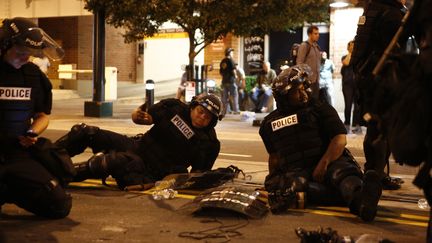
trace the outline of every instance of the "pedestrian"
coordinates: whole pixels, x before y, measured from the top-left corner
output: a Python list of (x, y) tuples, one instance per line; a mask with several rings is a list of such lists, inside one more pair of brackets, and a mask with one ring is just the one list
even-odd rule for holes
[[(344, 116), (345, 120), (344, 123), (348, 133), (352, 132), (353, 133), (358, 135), (362, 134), (362, 129), (360, 125), (360, 112), (358, 104), (358, 95), (359, 93), (355, 81), (354, 72), (352, 64), (350, 64), (351, 56), (352, 51), (354, 46), (354, 42), (353, 40), (348, 43), (347, 48), (348, 53), (342, 57), (342, 66), (341, 70), (342, 82), (342, 90), (344, 98)], [(351, 120), (351, 113), (352, 115), (352, 123)]]
[(189, 105), (183, 103), (177, 99), (165, 99), (147, 108), (145, 103), (132, 112), (132, 119), (134, 123), (144, 125), (154, 125), (144, 134), (139, 134), (133, 137), (129, 137), (114, 132), (83, 124), (74, 125), (68, 133), (56, 141), (57, 145), (66, 149), (71, 157), (81, 153), (89, 146), (95, 154), (87, 161), (76, 165), (77, 171), (76, 182), (91, 178), (98, 179), (105, 179), (109, 174), (115, 179), (119, 188), (124, 189), (128, 186), (139, 185), (143, 186), (150, 185), (170, 174), (188, 172), (188, 167), (191, 166), (191, 172), (203, 172), (211, 170), (220, 150), (220, 143), (216, 136), (215, 127), (220, 117), (221, 109), (221, 103), (218, 97), (212, 94), (208, 95), (203, 94), (193, 98)]
[(186, 88), (188, 79), (187, 76), (187, 71), (184, 71), (180, 80), (180, 83), (177, 90), (176, 94), (176, 98), (182, 101), (182, 102), (186, 102), (185, 97)]
[(269, 100), (272, 96), (272, 92), (271, 87), (272, 83), (276, 77), (276, 72), (271, 67), (271, 63), (265, 60), (262, 64), (262, 72), (258, 75), (255, 86), (250, 92), (250, 97), (253, 102), (255, 106), (255, 112), (259, 113), (263, 113), (268, 112), (268, 106)]
[(238, 89), (238, 96), (239, 110), (244, 111), (245, 111), (248, 101), (248, 97), (245, 89), (246, 87), (246, 76), (243, 68), (236, 64), (236, 73), (237, 79), (236, 77), (236, 82)]
[(222, 77), (222, 87), (223, 91), (222, 96), (223, 109), (224, 114), (226, 113), (230, 99), (231, 99), (233, 104), (232, 111), (235, 113), (239, 113), (238, 94), (238, 90), (236, 82), (237, 77), (236, 70), (236, 65), (233, 59), (233, 54), (234, 48), (227, 48), (225, 51), (225, 57), (220, 63), (220, 69), (219, 71)]
[(327, 102), (331, 105), (334, 106), (334, 88), (333, 75), (335, 68), (334, 62), (329, 59), (328, 60), (327, 52), (323, 51), (321, 54), (320, 78), (319, 83), (320, 90), (319, 93), (320, 100)]
[(46, 75), (34, 64), (29, 61), (30, 56), (41, 56), (46, 55), (55, 60), (61, 59), (64, 53), (60, 46), (49, 36), (33, 22), (25, 18), (18, 17), (10, 19), (4, 19), (0, 31), (0, 206), (5, 203), (12, 203), (36, 215), (49, 218), (64, 218), (69, 214), (72, 204), (71, 196), (65, 192), (61, 176), (61, 171), (52, 170), (47, 166), (46, 161), (37, 157), (38, 146), (44, 141), (49, 140), (38, 136), (42, 134), (48, 126), (52, 103), (52, 86)]
[[(384, 103), (391, 102), (382, 98), (386, 95), (385, 84), (379, 83), (379, 79), (375, 79), (372, 73), (379, 59), (397, 31), (406, 12), (405, 0), (371, 0), (365, 8), (359, 22), (350, 63), (352, 64), (355, 71), (356, 82), (359, 90), (360, 112), (367, 128), (363, 144), (366, 161), (365, 165), (365, 170), (373, 170), (377, 171), (382, 179), (383, 189), (394, 190), (401, 188), (399, 180), (392, 179), (388, 174), (384, 172), (384, 168), (389, 164), (390, 151), (388, 147), (387, 137), (383, 130), (386, 124), (380, 124), (383, 118), (377, 115), (383, 113), (380, 109)], [(398, 46), (403, 46), (403, 42)]]
[(319, 31), (318, 26), (312, 25), (307, 28), (307, 33), (308, 37), (307, 41), (302, 42), (298, 48), (296, 62), (296, 64), (307, 64), (311, 69), (312, 73), (310, 77), (312, 94), (312, 98), (319, 99), (319, 77), (321, 61), (321, 57), (320, 48), (318, 44), (319, 36)]
[(295, 193), (306, 192), (307, 197), (306, 201), (311, 201), (317, 203), (323, 203), (335, 200), (336, 194), (344, 201), (349, 208), (351, 213), (357, 215), (364, 221), (372, 221), (376, 214), (378, 201), (381, 195), (381, 186), (377, 172), (371, 170), (363, 174), (360, 168), (349, 151), (346, 147), (346, 130), (335, 109), (327, 103), (314, 99), (309, 99), (309, 80), (310, 68), (305, 64), (301, 64), (289, 68), (281, 72), (273, 84), (273, 92), (277, 105), (277, 109), (266, 116), (261, 124), (259, 132), (269, 155), (269, 174), (265, 179), (265, 187), (269, 194), (269, 201), (272, 212), (277, 213), (285, 211), (296, 199)]

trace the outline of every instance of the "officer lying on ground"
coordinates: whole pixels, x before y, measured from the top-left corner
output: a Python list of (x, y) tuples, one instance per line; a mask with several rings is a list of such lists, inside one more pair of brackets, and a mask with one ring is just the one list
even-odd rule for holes
[(376, 214), (378, 201), (381, 195), (381, 186), (379, 178), (376, 172), (371, 170), (364, 175), (352, 156), (346, 148), (346, 130), (336, 111), (332, 106), (313, 99), (309, 99), (308, 86), (309, 66), (302, 64), (284, 70), (277, 78), (272, 85), (273, 93), (277, 103), (277, 109), (265, 117), (259, 132), (269, 154), (269, 174), (265, 180), (265, 186), (269, 194), (269, 200), (272, 212), (278, 213), (287, 209), (295, 198), (295, 192), (305, 192), (309, 201), (320, 203), (329, 203), (340, 197), (349, 206), (350, 212), (361, 217), (365, 221), (372, 221)]
[[(23, 18), (4, 19), (0, 32), (0, 145), (0, 208), (3, 203), (13, 203), (37, 215), (50, 218), (62, 218), (68, 215), (72, 205), (70, 196), (66, 194), (62, 186), (61, 178), (47, 166), (47, 160), (38, 158), (35, 152), (41, 141), (50, 141), (43, 138), (37, 138), (48, 126), (52, 103), (51, 83), (38, 67), (29, 61), (30, 56), (41, 56), (46, 55), (50, 58), (60, 60), (63, 56), (64, 52), (44, 31), (31, 21)], [(66, 156), (68, 160), (71, 164), (70, 158)]]
[(74, 125), (69, 133), (58, 140), (56, 144), (65, 148), (71, 157), (81, 153), (88, 147), (92, 148), (95, 155), (86, 162), (76, 165), (77, 171), (76, 182), (91, 178), (106, 178), (109, 174), (115, 179), (120, 189), (133, 185), (142, 185), (146, 187), (170, 174), (177, 173), (187, 173), (188, 166), (192, 167), (191, 172), (203, 172), (211, 169), (220, 151), (220, 143), (217, 138), (214, 128), (219, 118), (221, 106), (221, 102), (216, 95), (202, 95), (193, 99), (188, 106), (177, 99), (165, 99), (152, 106), (146, 111), (145, 104), (136, 109), (132, 114), (132, 119), (136, 124), (149, 125), (153, 124), (152, 128), (144, 134), (140, 134), (132, 138), (96, 127), (83, 124)]

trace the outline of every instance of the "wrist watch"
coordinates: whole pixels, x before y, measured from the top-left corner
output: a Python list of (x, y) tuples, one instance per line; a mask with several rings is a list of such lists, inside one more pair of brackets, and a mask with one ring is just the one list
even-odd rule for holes
[(27, 130), (25, 135), (29, 137), (36, 137), (39, 135), (32, 129), (28, 129), (30, 130)]

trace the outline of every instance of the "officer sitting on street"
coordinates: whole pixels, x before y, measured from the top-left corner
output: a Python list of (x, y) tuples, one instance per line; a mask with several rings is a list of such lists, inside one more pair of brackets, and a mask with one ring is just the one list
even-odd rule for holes
[(77, 171), (76, 182), (91, 178), (98, 179), (103, 179), (110, 175), (115, 179), (119, 188), (124, 190), (126, 186), (139, 185), (144, 189), (168, 175), (175, 173), (187, 173), (190, 165), (192, 172), (203, 172), (211, 169), (220, 151), (220, 143), (216, 136), (215, 127), (220, 116), (222, 104), (219, 98), (213, 94), (203, 95), (194, 98), (188, 106), (177, 99), (165, 99), (147, 109), (145, 104), (136, 109), (132, 114), (133, 123), (145, 125), (154, 125), (144, 134), (140, 134), (134, 137), (128, 137), (111, 131), (103, 130), (97, 127), (84, 124), (74, 125), (69, 133), (57, 140), (56, 144), (65, 148), (71, 157), (81, 153), (88, 147), (92, 148), (95, 155), (86, 162), (76, 165)]
[(361, 217), (365, 221), (372, 221), (376, 214), (378, 201), (381, 195), (381, 186), (379, 178), (376, 172), (372, 170), (363, 175), (362, 171), (346, 147), (346, 130), (335, 109), (327, 103), (323, 103), (310, 97), (308, 92), (310, 68), (305, 63), (283, 70), (272, 85), (273, 93), (277, 103), (277, 109), (264, 118), (259, 132), (269, 154), (269, 174), (265, 180), (265, 187), (269, 194), (269, 202), (273, 213), (279, 213), (285, 211), (292, 203), (297, 192), (305, 192), (309, 201), (320, 203), (328, 203), (334, 201), (338, 198), (349, 206), (350, 212)]
[[(11, 19), (5, 19), (0, 28), (0, 206), (5, 203), (12, 203), (39, 216), (50, 218), (64, 218), (69, 214), (72, 204), (71, 196), (66, 194), (60, 177), (46, 166), (46, 161), (36, 156), (35, 149), (42, 141), (49, 140), (37, 137), (47, 128), (52, 105), (52, 86), (45, 74), (35, 65), (29, 61), (30, 56), (46, 56), (57, 61), (63, 57), (64, 51), (46, 33), (30, 20), (18, 17)], [(70, 158), (66, 156), (68, 160), (71, 166)]]

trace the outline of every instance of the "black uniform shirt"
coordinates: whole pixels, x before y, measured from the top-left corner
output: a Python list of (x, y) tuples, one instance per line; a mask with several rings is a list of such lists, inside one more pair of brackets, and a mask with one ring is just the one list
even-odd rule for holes
[(198, 129), (192, 126), (190, 118), (190, 110), (188, 106), (177, 99), (166, 99), (150, 107), (148, 112), (153, 118), (154, 126), (144, 135), (145, 146), (142, 150), (143, 158), (151, 167), (156, 168), (164, 174), (175, 173), (184, 173), (189, 166), (192, 166), (192, 171), (205, 171), (211, 169), (220, 151), (220, 144), (213, 127)]
[(234, 83), (235, 79), (234, 72), (235, 68), (235, 64), (233, 60), (231, 58), (227, 58), (227, 57), (223, 59), (220, 64), (220, 73), (222, 76), (222, 83)]

